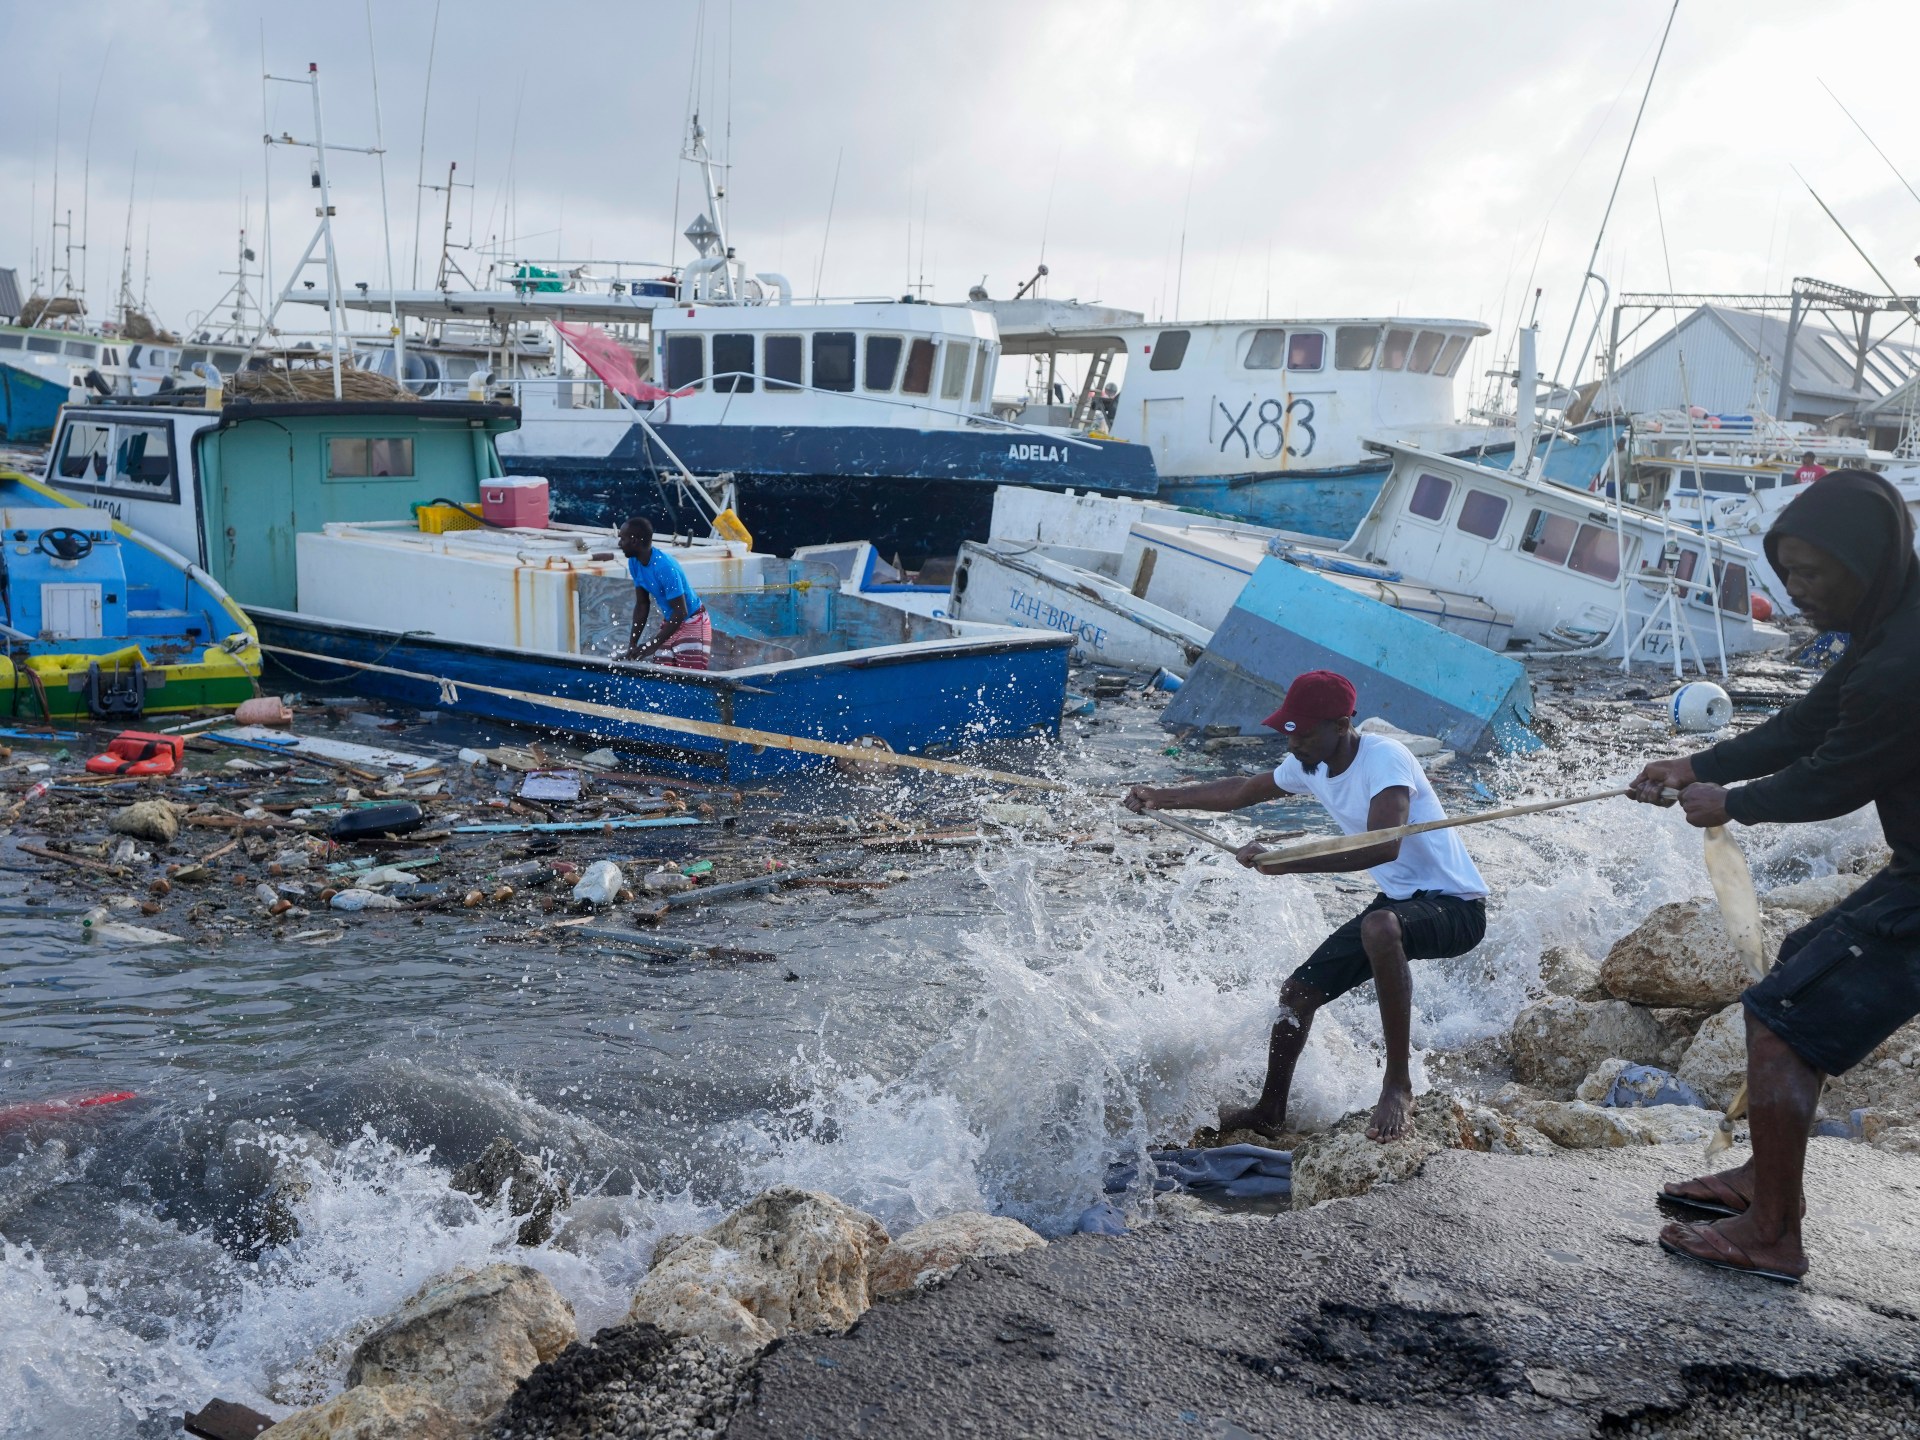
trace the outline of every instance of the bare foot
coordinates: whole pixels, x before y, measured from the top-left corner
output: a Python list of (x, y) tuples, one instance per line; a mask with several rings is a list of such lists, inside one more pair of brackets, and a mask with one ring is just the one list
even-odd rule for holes
[(1366, 1133), (1367, 1137), (1378, 1142), (1387, 1142), (1401, 1138), (1409, 1132), (1414, 1099), (1409, 1085), (1385, 1085)]
[(1264, 1113), (1256, 1106), (1221, 1110), (1218, 1127), (1220, 1134), (1224, 1135), (1237, 1130), (1251, 1130), (1270, 1139), (1279, 1137), (1284, 1128), (1285, 1114), (1275, 1116)]

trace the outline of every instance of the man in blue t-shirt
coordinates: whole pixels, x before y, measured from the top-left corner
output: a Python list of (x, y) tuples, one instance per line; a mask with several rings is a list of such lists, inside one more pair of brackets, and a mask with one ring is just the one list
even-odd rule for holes
[[(667, 550), (655, 548), (652, 524), (642, 516), (627, 520), (619, 534), (619, 546), (628, 559), (628, 570), (636, 588), (632, 626), (624, 660), (651, 661), (665, 666), (704, 671), (711, 666), (711, 623), (709, 613), (692, 587), (684, 569)], [(643, 646), (639, 640), (656, 603), (661, 609), (661, 624), (651, 640)]]

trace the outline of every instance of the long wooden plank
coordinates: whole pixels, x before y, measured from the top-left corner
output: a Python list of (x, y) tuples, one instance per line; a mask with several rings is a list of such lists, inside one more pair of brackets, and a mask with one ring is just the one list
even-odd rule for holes
[(1265, 870), (1278, 868), (1294, 861), (1346, 853), (1419, 834), (1549, 811), (1621, 796), (1629, 792), (1624, 788), (1561, 799), (1534, 802), (1468, 815), (1319, 839), (1264, 852), (1255, 862), (1255, 868)]

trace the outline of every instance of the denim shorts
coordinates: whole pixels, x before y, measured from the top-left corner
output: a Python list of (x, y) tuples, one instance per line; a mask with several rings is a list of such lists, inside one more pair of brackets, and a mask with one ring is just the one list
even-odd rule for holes
[(1383, 895), (1330, 935), (1290, 977), (1291, 981), (1320, 993), (1330, 1000), (1372, 980), (1372, 968), (1362, 940), (1362, 925), (1368, 916), (1387, 909), (1399, 918), (1405, 952), (1410, 959), (1437, 959), (1461, 955), (1477, 946), (1485, 935), (1486, 911), (1484, 899), (1465, 899), (1435, 890), (1422, 890), (1401, 901)]
[(1882, 871), (1841, 903), (1790, 934), (1782, 944), (1778, 964), (1742, 996), (1746, 1008), (1806, 1062), (1828, 1075), (1840, 1074), (1852, 1068), (1920, 1011), (1920, 883)]

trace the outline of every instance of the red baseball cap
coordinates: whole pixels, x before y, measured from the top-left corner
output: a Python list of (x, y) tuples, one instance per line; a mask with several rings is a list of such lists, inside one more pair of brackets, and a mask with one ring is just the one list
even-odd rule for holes
[(1357, 700), (1355, 687), (1347, 678), (1332, 671), (1316, 670), (1298, 675), (1287, 688), (1281, 707), (1262, 722), (1269, 728), (1289, 734), (1327, 720), (1351, 717), (1356, 711)]

